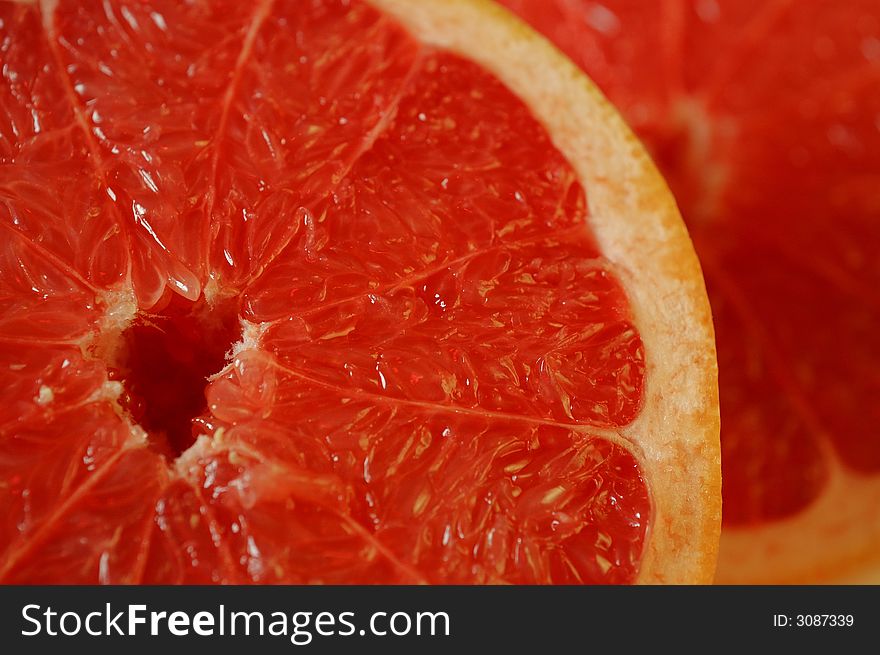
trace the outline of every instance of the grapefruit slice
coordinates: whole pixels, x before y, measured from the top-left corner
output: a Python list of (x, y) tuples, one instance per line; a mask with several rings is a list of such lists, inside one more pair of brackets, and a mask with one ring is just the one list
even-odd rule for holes
[(880, 359), (880, 267), (876, 256), (880, 234), (880, 6), (873, 0), (777, 1), (713, 0), (649, 3), (620, 0), (504, 0), (581, 65), (616, 104), (647, 145), (676, 195), (704, 266), (717, 327), (723, 416), (724, 524), (718, 582), (791, 582), (880, 579), (869, 571), (880, 566), (880, 440), (878, 434), (880, 380), (875, 365)]
[(1, 3), (0, 219), (5, 234), (0, 265), (0, 368), (6, 390), (0, 413), (0, 580), (7, 582), (571, 583), (710, 582), (720, 526), (718, 419), (712, 328), (699, 266), (670, 195), (640, 145), (580, 71), (494, 3), (470, 1), (99, 2)]

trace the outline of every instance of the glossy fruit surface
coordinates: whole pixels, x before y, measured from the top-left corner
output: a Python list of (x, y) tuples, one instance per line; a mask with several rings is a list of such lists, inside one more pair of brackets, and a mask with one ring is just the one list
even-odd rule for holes
[[(672, 296), (685, 304), (698, 347), (697, 381), (685, 404), (706, 412), (706, 431), (685, 431), (700, 450), (690, 483), (699, 486), (704, 466), (712, 480), (699, 497), (682, 494), (694, 514), (696, 553), (681, 573), (656, 558), (647, 531), (658, 511), (668, 511), (664, 480), (648, 484), (641, 445), (625, 432), (649, 404), (650, 360), (618, 268), (597, 241), (582, 179), (523, 101), (484, 68), (466, 57), (425, 44), (368, 3), (331, 2), (213, 2), (0, 3), (3, 84), (0, 90), (0, 219), (5, 236), (0, 264), (0, 365), (6, 389), (0, 415), (0, 541), (3, 582), (633, 582), (642, 574), (704, 580), (714, 557), (711, 355), (699, 273), (677, 221), (669, 230), (688, 267)], [(513, 34), (507, 17), (480, 3), (459, 3), (505, 36)], [(652, 457), (687, 457), (689, 442), (672, 435), (673, 445), (650, 443)], [(534, 36), (536, 55), (558, 61)], [(623, 127), (609, 121), (609, 132), (628, 138)], [(648, 161), (633, 156), (631, 167), (648, 170)], [(671, 400), (656, 411), (676, 412)]]

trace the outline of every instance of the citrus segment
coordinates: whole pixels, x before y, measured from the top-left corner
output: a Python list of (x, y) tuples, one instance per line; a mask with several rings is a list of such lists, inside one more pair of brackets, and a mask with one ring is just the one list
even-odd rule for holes
[[(105, 545), (98, 541), (77, 547), (94, 553), (86, 563), (76, 553), (58, 554), (60, 567), (50, 572), (40, 560), (28, 560), (29, 555), (47, 543), (55, 548), (63, 535), (71, 543), (82, 542), (82, 532), (74, 526), (68, 535), (65, 531), (65, 523), (81, 515), (83, 520), (105, 522), (106, 529), (113, 530), (123, 517), (116, 508), (108, 507), (94, 514), (77, 510), (76, 501), (85, 496), (100, 475), (116, 469), (116, 461), (129, 434), (126, 427), (106, 404), (92, 402), (48, 412), (35, 424), (15, 427), (14, 438), (3, 439), (2, 454), (4, 477), (2, 501), (4, 513), (3, 532), (4, 556), (2, 570), (3, 579), (25, 580), (40, 570), (46, 570), (44, 581), (65, 579), (75, 581), (93, 579), (99, 573), (94, 561), (100, 555)], [(23, 566), (30, 572), (16, 578)], [(143, 496), (137, 495), (137, 504), (143, 504)]]
[[(14, 228), (4, 230), (7, 234), (0, 260), (0, 311), (0, 333), (7, 342), (14, 340), (23, 345), (52, 343), (69, 344), (84, 336), (98, 322), (100, 315), (93, 288), (65, 264), (38, 244), (34, 244)], [(11, 218), (3, 227), (10, 228), (16, 218)]]
[[(210, 387), (209, 399), (219, 421), (208, 459), (223, 479), (218, 488), (247, 489), (245, 494), (222, 493), (213, 503), (229, 518), (246, 517), (249, 533), (261, 543), (272, 539), (280, 515), (286, 525), (306, 523), (290, 532), (329, 545), (301, 561), (302, 550), (288, 533), (263, 561), (260, 579), (275, 580), (280, 575), (304, 581), (501, 582), (623, 582), (634, 578), (651, 507), (635, 460), (621, 448), (583, 431), (550, 421), (443, 406), (432, 402), (401, 401), (362, 391), (318, 383), (264, 355), (249, 354), (238, 357), (230, 373)], [(291, 427), (285, 418), (305, 403), (314, 413)], [(362, 553), (355, 563), (333, 552), (335, 548)], [(240, 421), (241, 416), (253, 417), (258, 406), (262, 420)], [(311, 434), (325, 435), (316, 444)]]
[[(15, 237), (4, 249), (3, 299), (13, 313), (0, 334), (3, 376), (15, 382), (22, 413), (3, 422), (0, 480), (10, 516), (25, 516), (3, 536), (3, 582), (572, 582), (707, 581), (713, 569), (718, 516), (717, 427), (711, 333), (699, 269), (666, 190), (622, 124), (574, 68), (523, 27), (488, 3), (215, 2), (3, 4), (5, 138), (2, 176), (4, 229)], [(562, 104), (549, 110), (537, 69), (552, 72)], [(22, 182), (62, 191), (47, 202)], [(677, 556), (683, 538), (694, 548)]]
[[(7, 552), (4, 560), (3, 581), (12, 584), (57, 584), (60, 579), (76, 583), (121, 583), (136, 582), (141, 550), (150, 544), (143, 538), (152, 520), (160, 520), (152, 503), (163, 477), (164, 461), (141, 448), (124, 448), (105, 460), (53, 508), (52, 512), (41, 520), (39, 526), (23, 545)], [(188, 568), (194, 568), (197, 561), (190, 550), (187, 563)], [(177, 544), (186, 557), (187, 543)]]
[(58, 262), (60, 269), (71, 267), (80, 278), (100, 286), (114, 285), (126, 269), (127, 251), (108, 191), (94, 175), (95, 165), (90, 158), (98, 153), (90, 130), (84, 130), (83, 115), (71, 107), (76, 93), (58, 74), (57, 52), (43, 36), (44, 29), (39, 14), (34, 9), (7, 2), (0, 9), (0, 33), (2, 37), (2, 58), (5, 73), (0, 98), (5, 111), (0, 126), (4, 162), (2, 215), (5, 228), (13, 226), (32, 243), (30, 249)]
[[(406, 89), (390, 100), (381, 134), (374, 133), (368, 149), (349, 165), (346, 177), (333, 188), (333, 194), (302, 217), (295, 247), (284, 253), (246, 293), (253, 320), (266, 321), (289, 313), (290, 304), (306, 309), (319, 302), (328, 303), (371, 291), (376, 284), (384, 286), (431, 271), (442, 271), (445, 264), (477, 254), (481, 250), (583, 224), (586, 211), (584, 193), (573, 170), (549, 141), (546, 133), (503, 85), (487, 76), (476, 66), (448, 54), (422, 53)], [(382, 215), (388, 218), (379, 222), (369, 217)], [(320, 297), (303, 295), (308, 291), (320, 293)], [(319, 257), (313, 251), (324, 244)], [(300, 284), (287, 285), (291, 278)]]

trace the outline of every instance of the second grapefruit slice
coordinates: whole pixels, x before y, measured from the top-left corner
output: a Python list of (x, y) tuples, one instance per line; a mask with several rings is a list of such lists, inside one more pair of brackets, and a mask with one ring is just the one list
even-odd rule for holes
[(752, 0), (667, 0), (650, 3), (632, 0), (502, 0), (571, 56), (607, 93), (646, 144), (673, 189), (703, 262), (717, 329), (723, 418), (724, 522), (718, 580), (725, 583), (782, 583), (880, 580), (880, 441), (877, 437), (880, 345), (880, 269), (877, 256), (880, 236), (880, 6), (875, 0), (756, 1)]

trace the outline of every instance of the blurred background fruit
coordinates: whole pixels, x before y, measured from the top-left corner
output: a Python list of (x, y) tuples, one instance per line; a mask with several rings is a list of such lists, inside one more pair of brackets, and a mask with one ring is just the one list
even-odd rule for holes
[(880, 553), (880, 193), (880, 2), (871, 0), (503, 0), (505, 4), (546, 35), (588, 72), (618, 107), (649, 148), (677, 198), (701, 258), (711, 298), (718, 339), (722, 414), (724, 524), (718, 582), (872, 581)]

